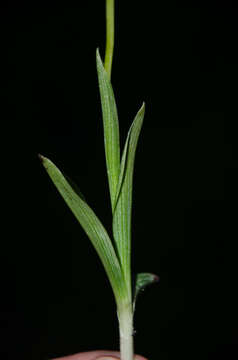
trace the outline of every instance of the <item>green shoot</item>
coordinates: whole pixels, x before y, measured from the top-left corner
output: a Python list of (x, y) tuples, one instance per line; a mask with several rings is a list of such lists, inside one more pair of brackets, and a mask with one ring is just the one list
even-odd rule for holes
[(106, 0), (106, 43), (105, 60), (105, 64), (104, 62), (106, 72), (107, 72), (110, 81), (111, 76), (111, 72), (113, 56), (114, 44), (114, 9), (115, 5), (114, 4), (114, 0)]
[(120, 154), (119, 135), (119, 128), (117, 110), (114, 94), (110, 80), (114, 45), (114, 0), (106, 0), (107, 39), (104, 66), (97, 49), (96, 59), (103, 120), (105, 155), (112, 213), (112, 221), (113, 239), (110, 238), (105, 228), (79, 191), (75, 191), (76, 187), (50, 160), (43, 156), (39, 156), (48, 174), (59, 192), (74, 215), (86, 233), (100, 258), (111, 285), (116, 303), (119, 323), (121, 360), (133, 360), (134, 355), (133, 338), (133, 316), (138, 293), (149, 284), (158, 280), (158, 276), (148, 273), (137, 274), (133, 300), (132, 296), (131, 273), (131, 222), (132, 200), (133, 174), (135, 157), (137, 145), (144, 118), (145, 104), (140, 108), (128, 132), (122, 155)]

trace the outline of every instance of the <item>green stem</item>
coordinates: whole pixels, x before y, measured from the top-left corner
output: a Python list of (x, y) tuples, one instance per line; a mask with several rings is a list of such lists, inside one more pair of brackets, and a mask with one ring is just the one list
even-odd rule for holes
[(106, 45), (105, 56), (105, 60), (104, 64), (105, 68), (110, 80), (111, 76), (111, 72), (113, 56), (114, 44), (114, 0), (106, 0)]

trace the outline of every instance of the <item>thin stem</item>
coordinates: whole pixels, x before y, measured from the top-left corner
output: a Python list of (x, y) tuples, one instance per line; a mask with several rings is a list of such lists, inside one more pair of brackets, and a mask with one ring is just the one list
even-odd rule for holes
[(114, 0), (106, 0), (106, 45), (105, 56), (105, 60), (104, 64), (106, 72), (107, 72), (110, 80), (111, 77), (111, 72), (113, 56), (114, 44)]
[(134, 356), (133, 334), (133, 313), (131, 304), (127, 304), (129, 305), (125, 305), (120, 309), (118, 309), (119, 330), (120, 334), (120, 359), (123, 360), (133, 360)]

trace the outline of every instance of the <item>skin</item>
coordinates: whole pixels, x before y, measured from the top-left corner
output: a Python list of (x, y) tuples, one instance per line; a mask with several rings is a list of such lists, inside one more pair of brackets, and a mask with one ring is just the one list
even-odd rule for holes
[[(50, 360), (98, 360), (102, 359), (104, 360), (104, 358), (108, 360), (120, 360), (120, 353), (115, 351), (99, 350), (98, 351), (84, 352), (68, 356)], [(135, 360), (148, 360), (144, 357), (139, 355), (135, 355)]]

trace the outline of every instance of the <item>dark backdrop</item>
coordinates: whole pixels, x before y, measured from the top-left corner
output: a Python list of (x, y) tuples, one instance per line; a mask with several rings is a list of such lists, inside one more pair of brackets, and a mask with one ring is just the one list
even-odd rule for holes
[[(138, 147), (135, 172), (133, 211), (133, 272), (150, 271), (160, 275), (160, 283), (150, 288), (139, 298), (135, 319), (135, 350), (152, 360), (183, 359), (238, 359), (237, 264), (238, 167), (237, 136), (237, 83), (238, 79), (237, 34), (237, 6), (235, 1), (170, 1), (117, 1), (115, 58), (112, 79), (119, 111), (122, 145), (130, 124), (142, 101), (146, 101), (146, 116)], [(104, 52), (104, 1), (53, 2), (43, 1), (3, 2), (1, 6), (1, 104), (1, 154), (2, 202), (1, 273), (1, 359), (40, 360), (93, 349), (118, 349), (118, 334), (115, 307), (111, 291), (102, 267), (88, 239), (56, 191), (37, 158), (39, 152), (51, 159), (79, 185), (90, 204), (109, 229), (111, 221), (104, 156), (101, 114), (95, 63), (95, 49), (99, 46), (102, 56)]]

